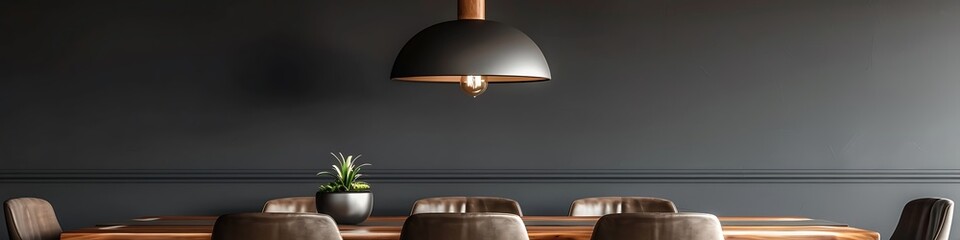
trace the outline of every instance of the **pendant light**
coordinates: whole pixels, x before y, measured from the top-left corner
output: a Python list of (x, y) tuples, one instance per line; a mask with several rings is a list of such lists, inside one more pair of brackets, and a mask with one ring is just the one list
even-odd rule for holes
[(485, 0), (459, 0), (458, 11), (458, 20), (449, 21), (436, 24), (421, 31), (408, 41), (397, 56), (392, 69), (391, 79), (404, 81), (425, 82), (459, 83), (462, 90), (473, 97), (480, 95), (486, 90), (488, 83), (532, 82), (549, 80), (551, 76), (547, 62), (538, 46), (524, 33), (505, 24), (485, 20)]

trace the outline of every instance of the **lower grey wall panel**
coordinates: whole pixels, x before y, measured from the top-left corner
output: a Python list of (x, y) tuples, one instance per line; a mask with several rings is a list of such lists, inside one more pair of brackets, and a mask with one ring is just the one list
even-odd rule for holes
[[(914, 197), (937, 196), (960, 199), (960, 185), (951, 183), (683, 183), (482, 183), (374, 183), (375, 215), (406, 215), (412, 202), (421, 197), (456, 195), (485, 195), (509, 197), (519, 201), (527, 215), (565, 215), (572, 200), (583, 197), (613, 195), (630, 195), (663, 197), (675, 201), (682, 211), (704, 212), (729, 216), (765, 216), (774, 215), (805, 216), (847, 223), (853, 226), (878, 231), (886, 239), (896, 226), (902, 205)], [(3, 183), (2, 198), (21, 196), (36, 196), (48, 199), (53, 203), (65, 230), (102, 223), (114, 222), (139, 216), (160, 215), (215, 215), (234, 212), (258, 211), (265, 200), (276, 197), (312, 195), (317, 184), (309, 183), (263, 183), (242, 182), (238, 183)]]

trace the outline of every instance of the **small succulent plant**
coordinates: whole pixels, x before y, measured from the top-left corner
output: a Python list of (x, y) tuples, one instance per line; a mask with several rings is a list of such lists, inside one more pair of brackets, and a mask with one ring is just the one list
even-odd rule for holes
[(338, 165), (332, 165), (333, 173), (324, 171), (317, 173), (318, 176), (323, 175), (327, 175), (333, 177), (335, 181), (319, 186), (319, 192), (346, 192), (367, 191), (371, 188), (368, 183), (357, 180), (363, 175), (359, 173), (362, 167), (372, 165), (367, 163), (360, 164), (356, 164), (356, 160), (360, 158), (361, 155), (354, 156), (350, 155), (344, 157), (342, 153), (335, 154), (331, 152), (331, 153), (338, 162)]

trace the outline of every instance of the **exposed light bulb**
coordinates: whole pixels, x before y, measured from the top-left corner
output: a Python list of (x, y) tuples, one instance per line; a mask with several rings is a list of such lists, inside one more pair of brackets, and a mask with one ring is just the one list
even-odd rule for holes
[(469, 95), (475, 98), (486, 90), (487, 86), (487, 77), (479, 75), (467, 75), (461, 77), (460, 81), (460, 85), (461, 89)]

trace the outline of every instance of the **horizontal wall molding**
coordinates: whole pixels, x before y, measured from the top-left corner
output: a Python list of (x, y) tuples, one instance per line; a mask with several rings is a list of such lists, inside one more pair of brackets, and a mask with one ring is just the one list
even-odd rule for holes
[[(827, 169), (751, 169), (747, 170), (719, 169), (600, 169), (582, 170), (560, 169), (436, 169), (429, 170), (417, 169), (371, 169), (364, 172), (364, 180), (375, 183), (699, 183), (895, 183), (960, 183), (960, 169), (935, 170), (931, 169), (899, 169), (895, 170), (861, 169), (831, 170)], [(96, 169), (74, 170), (36, 169), (0, 170), (0, 182), (13, 183), (314, 183), (326, 181), (310, 170), (274, 169), (192, 169), (188, 170), (166, 169)]]

